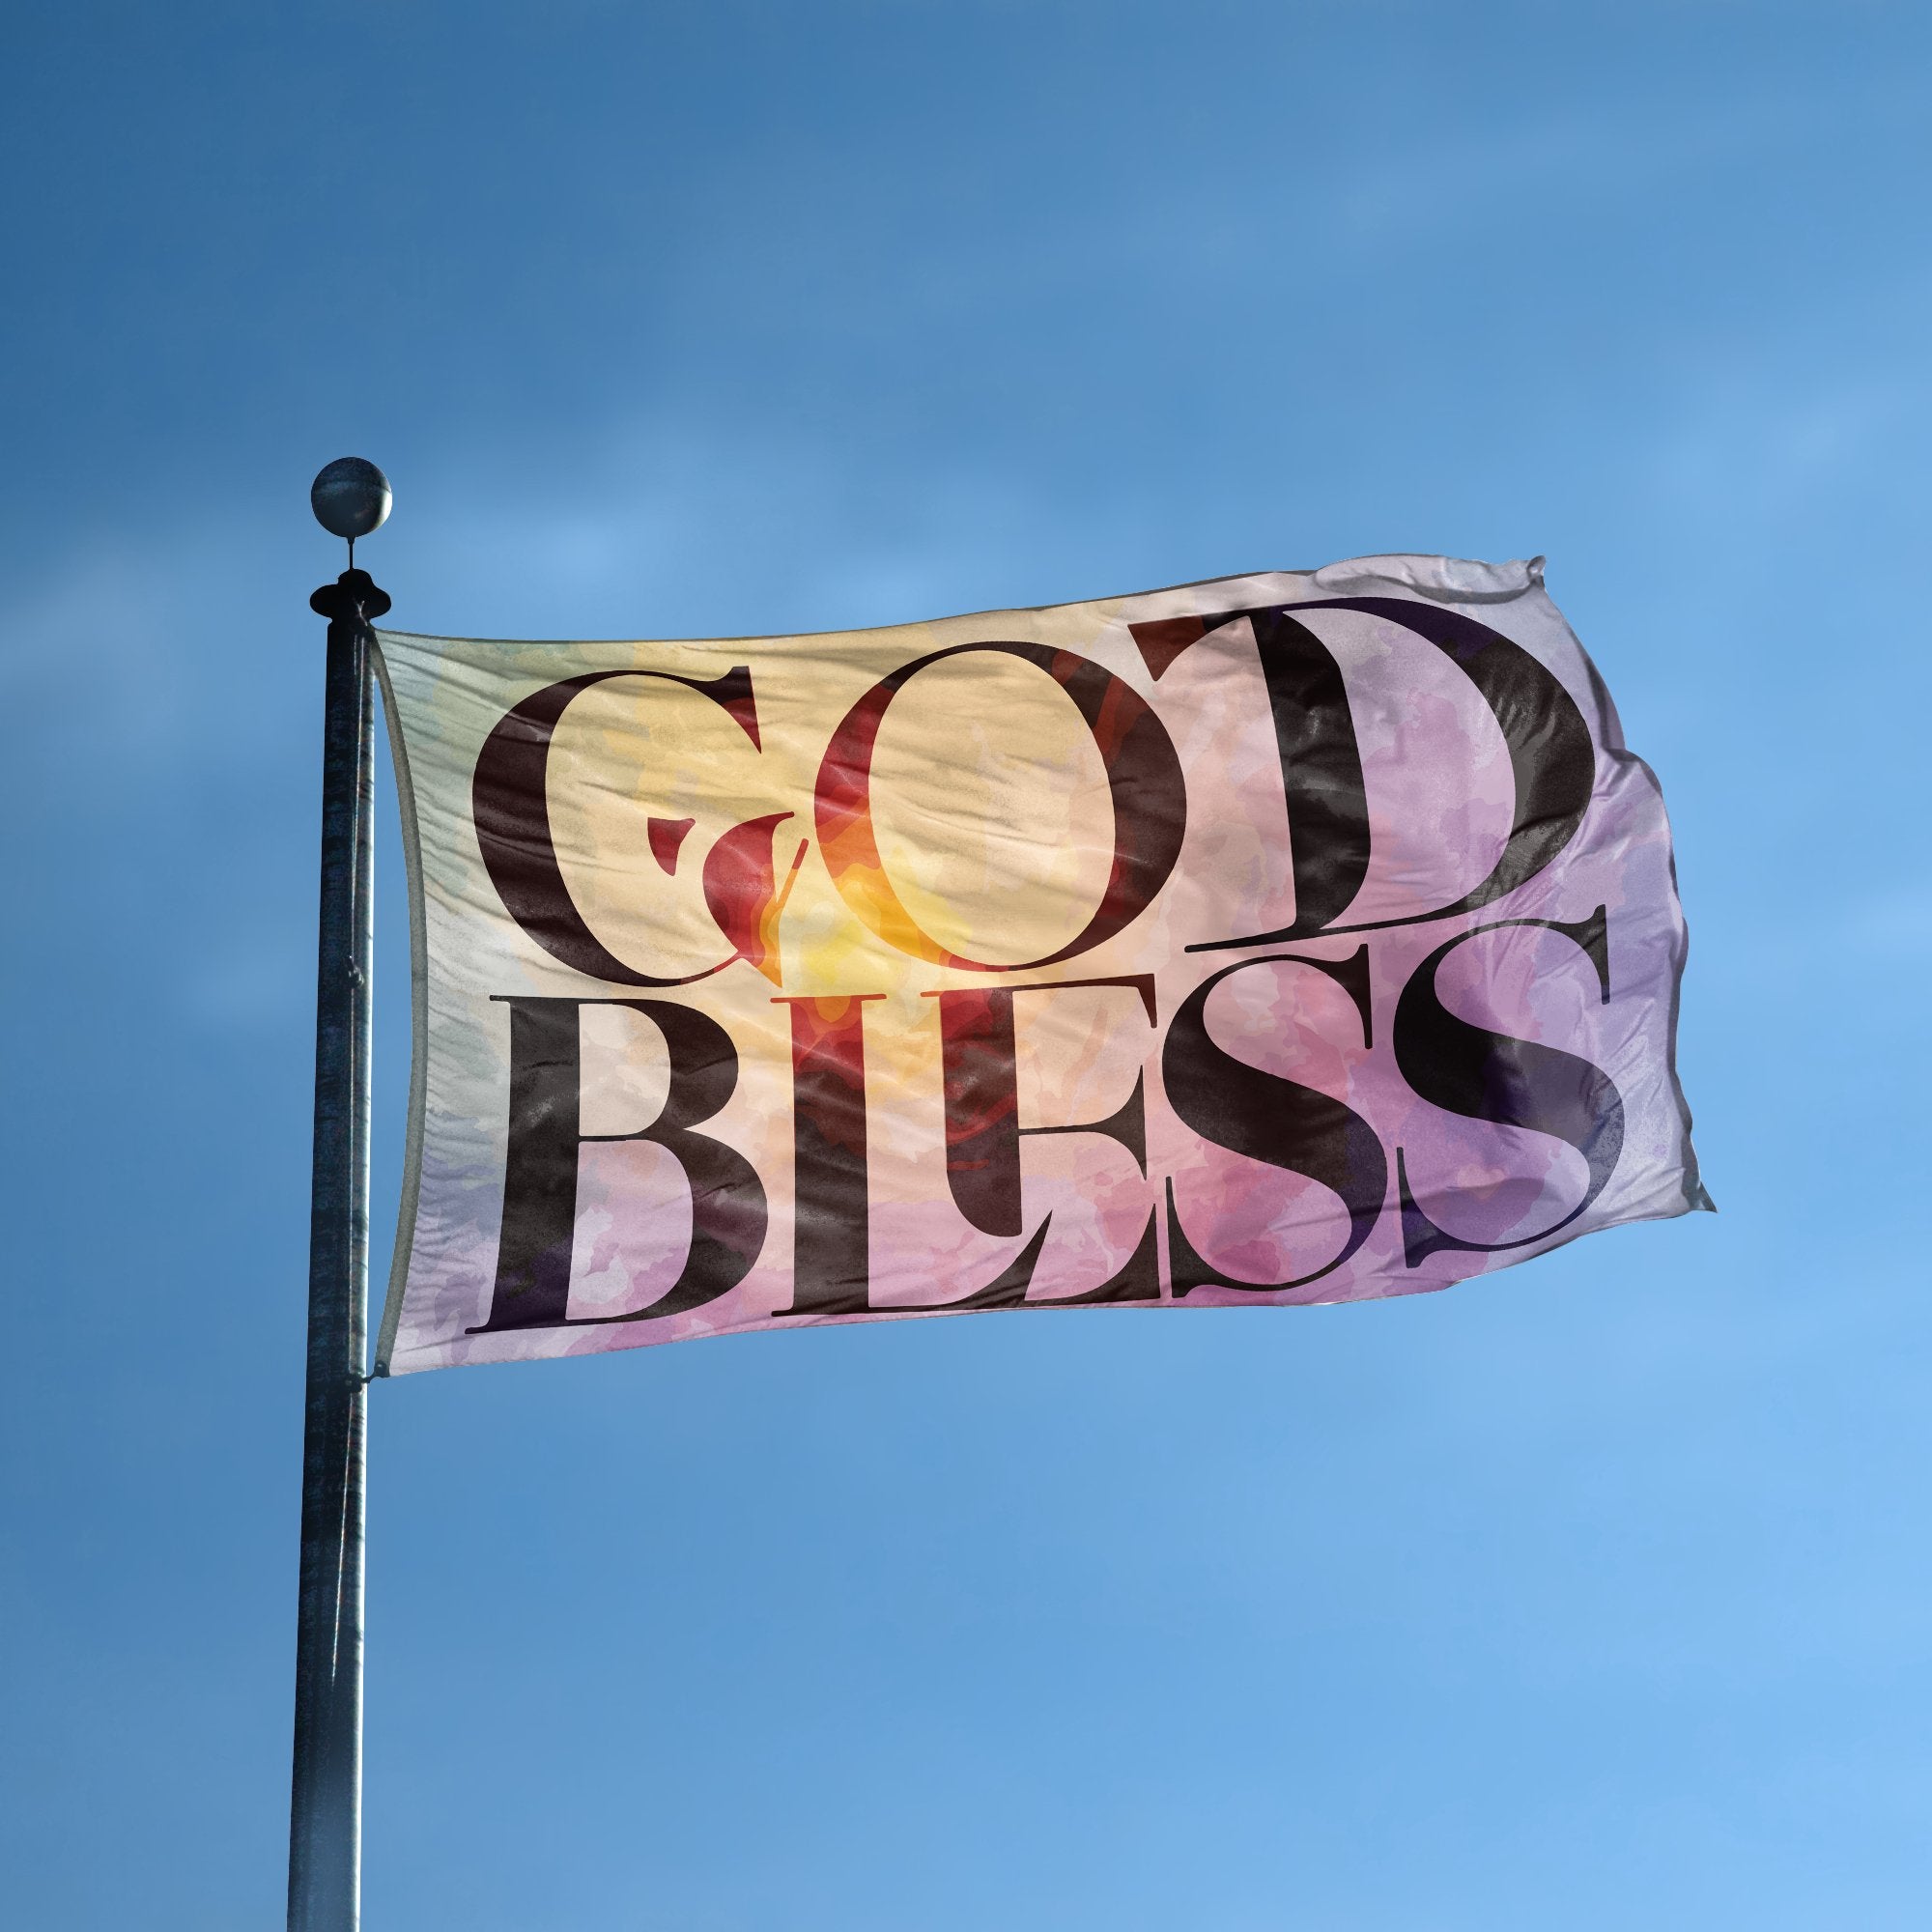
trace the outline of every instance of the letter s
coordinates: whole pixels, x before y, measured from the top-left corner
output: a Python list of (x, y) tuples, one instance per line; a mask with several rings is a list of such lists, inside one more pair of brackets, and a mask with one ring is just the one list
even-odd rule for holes
[(1535, 919), (1504, 921), (1474, 928), (1437, 947), (1411, 975), (1399, 999), (1392, 1040), (1400, 1071), (1420, 1098), (1465, 1118), (1530, 1129), (1563, 1140), (1586, 1158), (1589, 1182), (1578, 1205), (1548, 1228), (1517, 1239), (1489, 1243), (1461, 1238), (1435, 1225), (1411, 1195), (1403, 1151), (1396, 1153), (1406, 1259), (1411, 1268), (1439, 1250), (1492, 1254), (1545, 1239), (1580, 1216), (1607, 1184), (1621, 1154), (1625, 1116), (1620, 1092), (1604, 1069), (1577, 1055), (1478, 1027), (1446, 1010), (1435, 990), (1437, 969), (1455, 949), (1481, 934), (1517, 926), (1543, 926), (1564, 934), (1583, 950), (1597, 969), (1604, 1004), (1609, 997), (1605, 907), (1600, 906), (1587, 919), (1573, 923)]
[(1340, 1100), (1228, 1055), (1208, 1035), (1204, 1015), (1208, 996), (1223, 980), (1255, 966), (1285, 963), (1307, 967), (1325, 975), (1349, 993), (1362, 1019), (1364, 1045), (1372, 1044), (1368, 952), (1365, 945), (1338, 963), (1294, 955), (1269, 955), (1224, 968), (1197, 987), (1178, 1011), (1163, 1047), (1162, 1073), (1169, 1100), (1183, 1122), (1214, 1145), (1316, 1180), (1339, 1197), (1348, 1212), (1350, 1230), (1339, 1254), (1320, 1268), (1293, 1280), (1264, 1283), (1230, 1279), (1216, 1271), (1189, 1241), (1177, 1209), (1172, 1177), (1166, 1182), (1171, 1275), (1177, 1299), (1204, 1284), (1263, 1293), (1304, 1287), (1342, 1266), (1367, 1239), (1385, 1205), (1388, 1158), (1370, 1123)]

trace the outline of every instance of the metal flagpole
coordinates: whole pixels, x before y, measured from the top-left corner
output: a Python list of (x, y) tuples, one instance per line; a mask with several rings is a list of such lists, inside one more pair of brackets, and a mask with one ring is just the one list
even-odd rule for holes
[(288, 1918), (289, 1932), (356, 1932), (359, 1916), (370, 1076), (373, 810), (372, 620), (388, 611), (390, 600), (354, 562), (354, 542), (386, 518), (391, 493), (383, 472), (360, 459), (341, 459), (318, 474), (310, 497), (323, 526), (350, 541), (350, 569), (311, 597), (311, 607), (327, 619), (307, 1359)]

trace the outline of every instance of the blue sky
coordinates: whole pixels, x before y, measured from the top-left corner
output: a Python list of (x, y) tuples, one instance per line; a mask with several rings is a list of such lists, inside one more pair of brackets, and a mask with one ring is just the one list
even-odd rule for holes
[[(321, 637), (305, 596), (341, 563), (303, 500), (314, 469), (354, 450), (390, 470), (399, 508), (363, 554), (409, 629), (536, 636), (738, 633), (872, 624), (1410, 548), (1494, 558), (1538, 554), (1667, 792), (1692, 937), (1681, 1061), (1719, 1216), (1617, 1231), (1450, 1294), (1389, 1305), (1148, 1321), (1103, 1313), (832, 1330), (411, 1379), (374, 1391), (367, 1922), (498, 1932), (1203, 1932), (1919, 1927), (1932, 1910), (1932, 1520), (1923, 1199), (1932, 870), (1923, 831), (1931, 264), (1923, 239), (1932, 14), (1910, 5), (921, 5), (217, 6), (22, 9), (9, 24), (1, 643), (10, 696), (4, 1146), (11, 1331), (0, 1385), (0, 1634), (9, 1659), (0, 1859), (19, 1924), (241, 1932), (281, 1912), (298, 1467)], [(392, 1205), (406, 1065), (404, 915), (393, 835), (383, 851), (379, 1160)]]

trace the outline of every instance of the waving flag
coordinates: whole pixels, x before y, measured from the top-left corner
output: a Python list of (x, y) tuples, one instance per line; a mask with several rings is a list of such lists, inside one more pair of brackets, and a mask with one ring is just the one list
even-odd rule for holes
[(405, 1208), (379, 1354), (386, 1372), (605, 1350), (738, 1330), (1001, 1309), (1333, 1302), (1437, 1289), (1609, 1225), (1704, 1208), (1672, 1051), (1685, 940), (1662, 798), (1533, 566), (1389, 555), (1071, 605), (817, 637), (543, 644), (380, 634), (414, 904), (415, 1062)]

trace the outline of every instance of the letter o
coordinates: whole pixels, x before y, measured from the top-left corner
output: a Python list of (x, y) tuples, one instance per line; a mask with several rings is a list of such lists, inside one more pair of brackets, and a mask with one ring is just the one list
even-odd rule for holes
[[(847, 905), (867, 927), (897, 950), (932, 964), (980, 972), (1026, 971), (1058, 964), (1091, 951), (1125, 927), (1149, 906), (1169, 878), (1180, 851), (1186, 819), (1185, 784), (1178, 753), (1161, 721), (1145, 699), (1116, 674), (1082, 655), (1042, 644), (1002, 640), (951, 646), (910, 662), (873, 685), (850, 709), (831, 738), (813, 793), (819, 844), (833, 881)], [(998, 652), (1031, 664), (1054, 679), (1077, 708), (1103, 759), (1114, 815), (1114, 848), (1108, 882), (1093, 918), (1067, 945), (1040, 958), (1008, 965), (980, 962), (951, 952), (921, 928), (895, 891), (881, 859), (871, 816), (871, 768), (878, 731), (892, 699), (921, 669), (970, 651)]]

